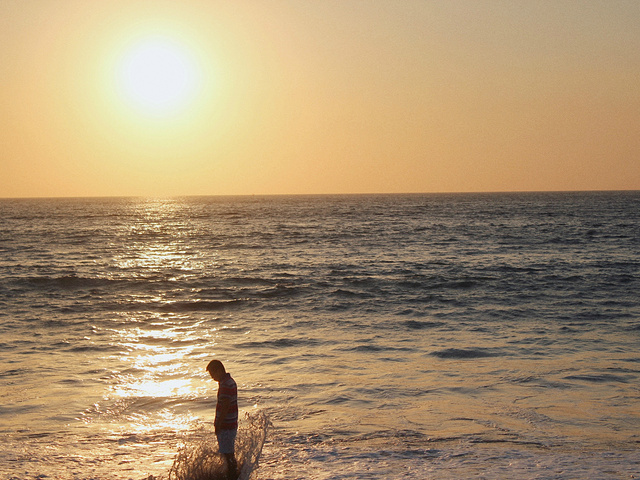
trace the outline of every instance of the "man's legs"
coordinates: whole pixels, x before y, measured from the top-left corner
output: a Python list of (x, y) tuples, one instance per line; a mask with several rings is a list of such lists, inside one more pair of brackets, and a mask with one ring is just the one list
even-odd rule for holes
[(223, 454), (227, 464), (227, 474), (229, 480), (237, 480), (239, 472), (238, 471), (236, 458), (234, 452), (229, 454)]
[(237, 480), (238, 474), (237, 463), (234, 451), (234, 447), (237, 430), (219, 430), (216, 435), (218, 440), (219, 450), (225, 460), (227, 468), (227, 475), (229, 480)]

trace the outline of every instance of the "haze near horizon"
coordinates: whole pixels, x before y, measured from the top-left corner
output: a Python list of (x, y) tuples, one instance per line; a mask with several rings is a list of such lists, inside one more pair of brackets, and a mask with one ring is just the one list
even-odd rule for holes
[(567, 1), (361, 1), (183, 2), (44, 0), (29, 2), (6, 0), (0, 3), (0, 197), (368, 193), (583, 190), (639, 190), (640, 182), (640, 2), (628, 0), (571, 2)]

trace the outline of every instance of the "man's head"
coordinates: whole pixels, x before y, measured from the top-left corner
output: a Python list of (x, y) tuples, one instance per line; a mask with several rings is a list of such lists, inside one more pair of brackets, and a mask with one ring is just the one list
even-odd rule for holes
[(223, 365), (219, 360), (213, 360), (207, 365), (206, 369), (210, 374), (212, 378), (216, 381), (220, 381), (226, 373), (225, 367)]

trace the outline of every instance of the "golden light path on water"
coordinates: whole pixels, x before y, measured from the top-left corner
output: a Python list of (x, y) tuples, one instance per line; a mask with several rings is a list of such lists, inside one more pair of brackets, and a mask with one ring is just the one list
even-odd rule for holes
[[(186, 313), (176, 313), (170, 310), (177, 302), (171, 298), (171, 289), (162, 288), (162, 293), (152, 290), (131, 292), (127, 300), (129, 304), (140, 305), (141, 312), (129, 313), (123, 311), (121, 325), (112, 331), (113, 342), (122, 353), (113, 359), (120, 367), (105, 399), (105, 403), (132, 412), (126, 416), (130, 424), (119, 425), (120, 430), (141, 435), (162, 431), (187, 432), (203, 422), (202, 416), (192, 412), (187, 404), (194, 399), (211, 397), (216, 391), (204, 368), (211, 352), (206, 350), (215, 344), (218, 328), (203, 325), (205, 320)], [(181, 205), (173, 201), (148, 200), (138, 206), (146, 221), (130, 226), (124, 234), (135, 237), (127, 250), (118, 254), (114, 259), (113, 276), (127, 275), (134, 271), (145, 277), (155, 279), (166, 287), (166, 282), (173, 283), (179, 278), (191, 276), (194, 269), (201, 269), (211, 262), (185, 251), (180, 231), (189, 227), (171, 221), (171, 217), (177, 214)], [(167, 233), (170, 229), (173, 240), (167, 242)], [(211, 413), (215, 401), (211, 399)], [(163, 310), (160, 314), (153, 309)]]
[(185, 431), (189, 430), (197, 420), (196, 416), (182, 409), (174, 408), (179, 399), (183, 400), (195, 397), (198, 387), (192, 377), (185, 373), (187, 369), (183, 359), (193, 351), (193, 347), (182, 345), (178, 347), (172, 346), (172, 340), (176, 335), (176, 327), (161, 331), (162, 325), (158, 323), (157, 328), (126, 327), (115, 333), (119, 336), (119, 347), (127, 353), (120, 356), (119, 363), (125, 367), (121, 373), (117, 375), (115, 384), (111, 386), (108, 396), (110, 404), (123, 405), (125, 412), (130, 409), (132, 413), (126, 416), (131, 424), (121, 426), (125, 430), (138, 434), (162, 430)]

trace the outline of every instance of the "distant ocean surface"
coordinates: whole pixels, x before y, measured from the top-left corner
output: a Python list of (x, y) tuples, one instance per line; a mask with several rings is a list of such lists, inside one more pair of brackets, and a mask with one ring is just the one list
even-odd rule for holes
[(138, 479), (167, 476), (178, 450), (212, 438), (216, 386), (204, 369), (210, 358), (221, 359), (238, 383), (241, 416), (262, 412), (272, 422), (254, 479), (627, 479), (640, 477), (640, 192), (595, 192), (584, 193), (226, 197), (0, 200), (0, 479)]

